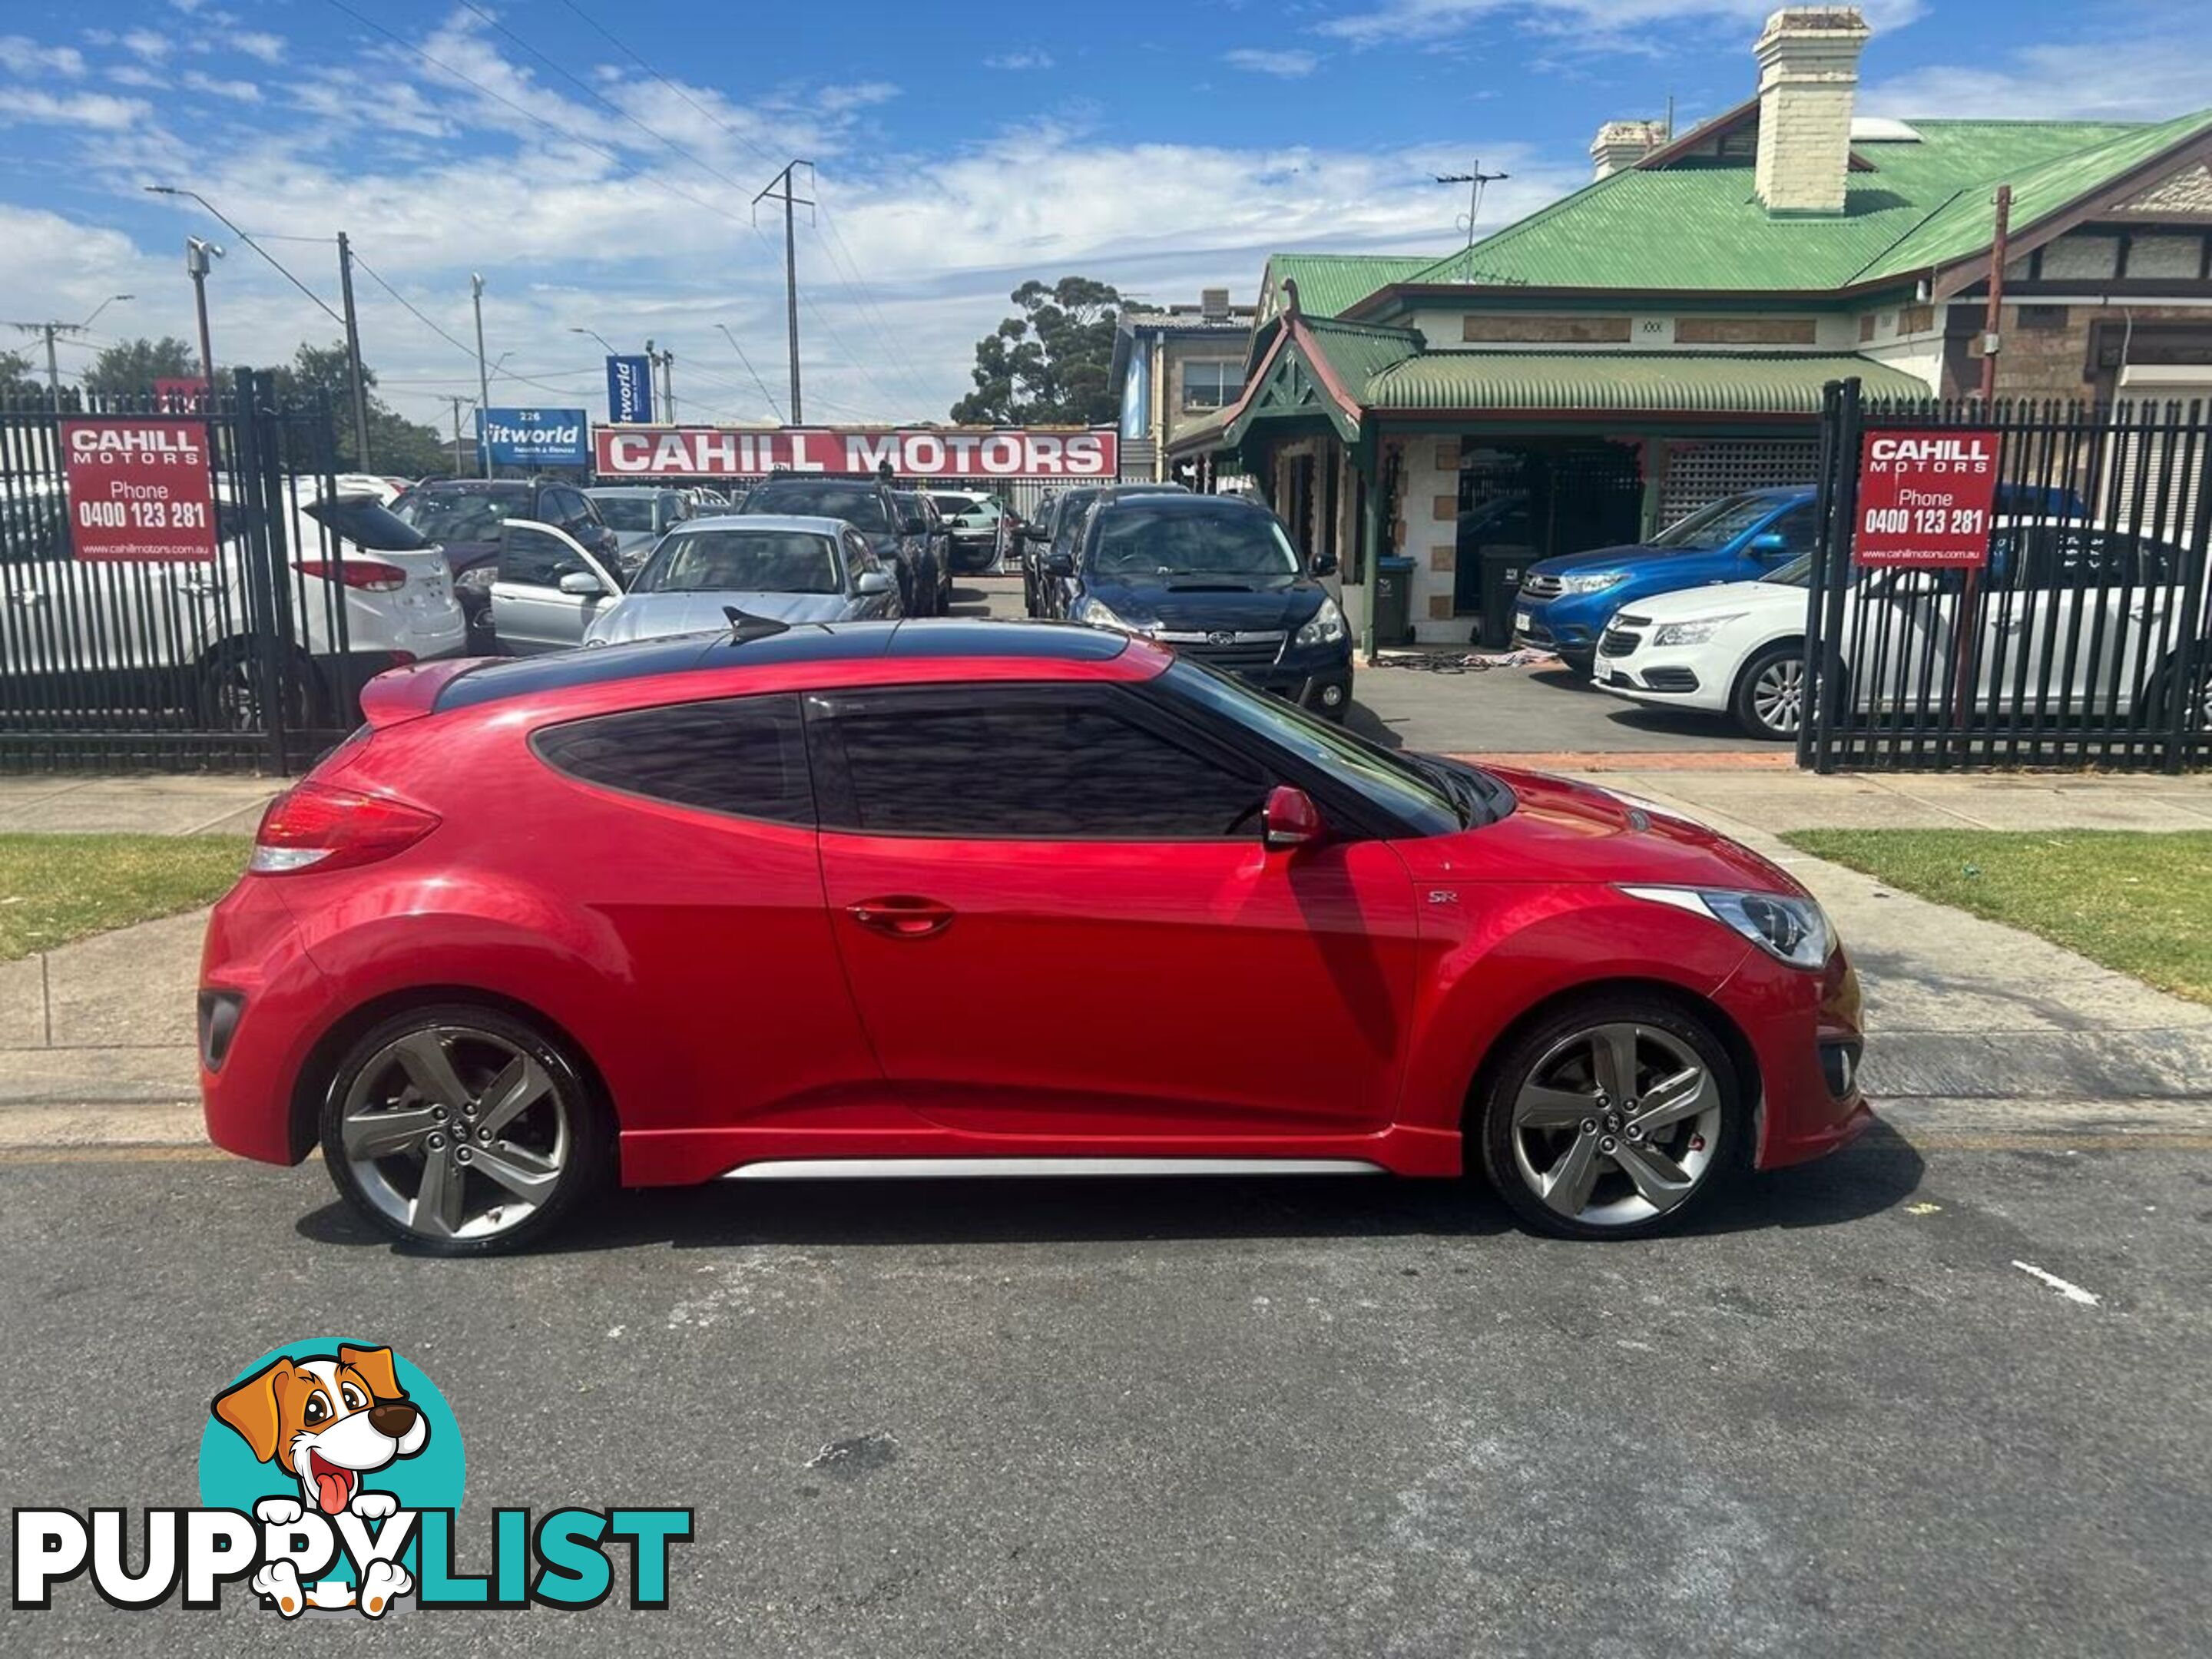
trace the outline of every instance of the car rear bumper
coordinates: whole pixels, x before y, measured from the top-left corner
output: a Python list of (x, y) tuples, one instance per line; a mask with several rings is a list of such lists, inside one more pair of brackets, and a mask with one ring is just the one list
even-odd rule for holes
[(248, 876), (214, 908), (204, 941), (199, 988), (200, 1035), (199, 1079), (204, 1121), (210, 1139), (217, 1146), (240, 1156), (280, 1164), (297, 1164), (314, 1143), (313, 1122), (295, 1123), (292, 1108), (296, 1085), (321, 1034), (337, 1013), (333, 987), (309, 956), (294, 916), (270, 879)]

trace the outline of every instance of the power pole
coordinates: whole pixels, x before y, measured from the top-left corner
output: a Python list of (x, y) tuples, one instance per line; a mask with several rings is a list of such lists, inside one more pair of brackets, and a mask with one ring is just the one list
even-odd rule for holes
[[(480, 274), (472, 273), (471, 276), (480, 382), (479, 410), (489, 411), (489, 372), (486, 362), (481, 300), (483, 289), (483, 280)], [(491, 476), (491, 465), (488, 444), (479, 441), (481, 475), (488, 478)]]
[(216, 395), (205, 286), (213, 258), (223, 258), (223, 248), (200, 238), (188, 235), (185, 240), (186, 269), (194, 286), (202, 377), (206, 383), (206, 396), (211, 402)]
[(1466, 220), (1468, 246), (1471, 247), (1475, 239), (1475, 228), (1481, 198), (1487, 183), (1506, 179), (1510, 175), (1502, 172), (1487, 173), (1481, 172), (1479, 159), (1471, 173), (1447, 175), (1433, 175), (1438, 184), (1467, 184), (1469, 187), (1469, 207)]
[(364, 370), (362, 359), (352, 280), (352, 259), (348, 235), (341, 230), (337, 235), (341, 278), (343, 317), (350, 379), (351, 399), (356, 431), (357, 469), (364, 472), (372, 469)]
[(2002, 347), (2002, 320), (2012, 198), (2011, 185), (2000, 185), (1994, 198), (1993, 240), (1990, 251), (1979, 392), (1980, 398), (1985, 406), (1995, 401), (1998, 359)]
[(672, 351), (664, 351), (661, 355), (663, 392), (667, 413), (665, 417), (672, 424), (678, 421), (676, 400), (673, 391), (672, 371), (674, 355)]
[(76, 335), (87, 331), (94, 319), (112, 302), (133, 299), (131, 295), (115, 295), (102, 301), (82, 324), (73, 324), (57, 321), (16, 322), (10, 325), (21, 331), (43, 336), (50, 394), (56, 410), (59, 408), (59, 376), (56, 347), (57, 337), (61, 335)]
[(468, 400), (459, 394), (451, 394), (449, 399), (452, 405), (454, 453), (454, 470), (457, 475), (463, 471), (463, 438), (461, 422), (461, 410)]
[(811, 198), (796, 198), (793, 185), (793, 169), (805, 165), (813, 173), (812, 162), (794, 158), (754, 199), (755, 210), (763, 198), (782, 203), (786, 224), (787, 302), (789, 358), (791, 422), (796, 425), (803, 422), (796, 283), (794, 210), (797, 205), (815, 206)]

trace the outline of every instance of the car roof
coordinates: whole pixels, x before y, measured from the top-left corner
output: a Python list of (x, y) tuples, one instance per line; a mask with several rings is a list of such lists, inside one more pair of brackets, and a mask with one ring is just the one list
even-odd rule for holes
[(665, 494), (683, 494), (676, 486), (663, 484), (624, 484), (621, 485), (599, 485), (585, 488), (583, 493), (591, 497), (611, 496), (647, 496)]
[[(507, 700), (715, 670), (789, 667), (834, 663), (1019, 665), (1027, 673), (990, 678), (1097, 678), (1100, 668), (1115, 665), (1112, 678), (1149, 679), (1171, 660), (1164, 650), (1116, 633), (1071, 623), (952, 618), (806, 624), (740, 640), (724, 633), (698, 634), (514, 659), (491, 659), (455, 675), (437, 691), (432, 712), (441, 713)], [(854, 684), (902, 684), (902, 676), (871, 671)], [(945, 676), (935, 672), (915, 674), (916, 683), (945, 684)], [(723, 695), (742, 695), (742, 687), (732, 685)]]
[(1146, 510), (1177, 513), (1217, 513), (1242, 514), (1268, 511), (1259, 502), (1238, 497), (1190, 493), (1170, 493), (1150, 489), (1115, 489), (1105, 491), (1091, 506), (1095, 514), (1141, 501)]
[(796, 531), (836, 537), (852, 527), (848, 520), (827, 515), (710, 514), (687, 520), (672, 528), (671, 535), (691, 534), (704, 529), (719, 529), (751, 533), (775, 531)]

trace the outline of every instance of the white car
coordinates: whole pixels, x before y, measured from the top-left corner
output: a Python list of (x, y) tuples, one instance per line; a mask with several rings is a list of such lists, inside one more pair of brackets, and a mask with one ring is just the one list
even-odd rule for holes
[[(1995, 526), (1978, 669), (1977, 707), (1994, 708), (2019, 695), (2078, 713), (2131, 714), (2138, 694), (2160, 709), (2176, 692), (2170, 660), (2182, 636), (2184, 552), (2130, 532), (2064, 520), (2021, 519)], [(1756, 580), (1710, 585), (1629, 602), (1610, 619), (1598, 645), (1590, 678), (1595, 686), (1647, 704), (1728, 714), (1753, 737), (1794, 741), (1806, 711), (1803, 658), (1810, 559), (1803, 556)], [(1852, 705), (1858, 709), (1911, 708), (1948, 684), (1961, 586), (1957, 573), (1886, 569), (1857, 573), (1856, 592), (1846, 597), (1838, 644)]]
[[(185, 706), (209, 727), (247, 732), (264, 726), (258, 672), (267, 611), (250, 583), (242, 510), (225, 487), (216, 490), (218, 552), (213, 562), (80, 562), (70, 550), (64, 501), (53, 490), (15, 503), (0, 537), (0, 582), (10, 621), (37, 645), (30, 657), (66, 696)], [(295, 725), (350, 724), (358, 689), (376, 673), (405, 662), (455, 653), (465, 646), (466, 629), (443, 555), (366, 494), (323, 497), (305, 487), (289, 493), (283, 523), (283, 664), (288, 718)]]

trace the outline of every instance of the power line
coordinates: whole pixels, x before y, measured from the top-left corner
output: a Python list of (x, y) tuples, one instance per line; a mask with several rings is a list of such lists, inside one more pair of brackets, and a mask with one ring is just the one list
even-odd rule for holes
[(198, 192), (177, 187), (161, 185), (144, 186), (149, 192), (176, 197), (188, 197), (222, 223), (234, 234), (334, 321), (343, 324), (343, 318), (303, 282), (279, 262), (252, 236), (217, 210)]
[(720, 116), (695, 100), (681, 86), (665, 76), (647, 60), (588, 14), (574, 0), (561, 0), (568, 10), (627, 56), (662, 87), (672, 92), (699, 114), (714, 123), (764, 161), (774, 161), (774, 154), (763, 145), (729, 124)]
[[(354, 264), (427, 328), (474, 362), (478, 356), (473, 349), (438, 325), (362, 259), (356, 251), (353, 258)], [(509, 371), (507, 377), (524, 384), (566, 396), (580, 395), (572, 388), (562, 388)]]
[(865, 291), (856, 260), (853, 258), (820, 197), (817, 182), (817, 200), (819, 232), (826, 234), (822, 241), (835, 272), (838, 266), (839, 252), (842, 252), (844, 267), (850, 277), (840, 272), (840, 280), (861, 312), (863, 322), (884, 349), (887, 364), (899, 375), (908, 394), (916, 397), (918, 407), (927, 403), (927, 393), (912, 364), (895, 342), (896, 331)]

